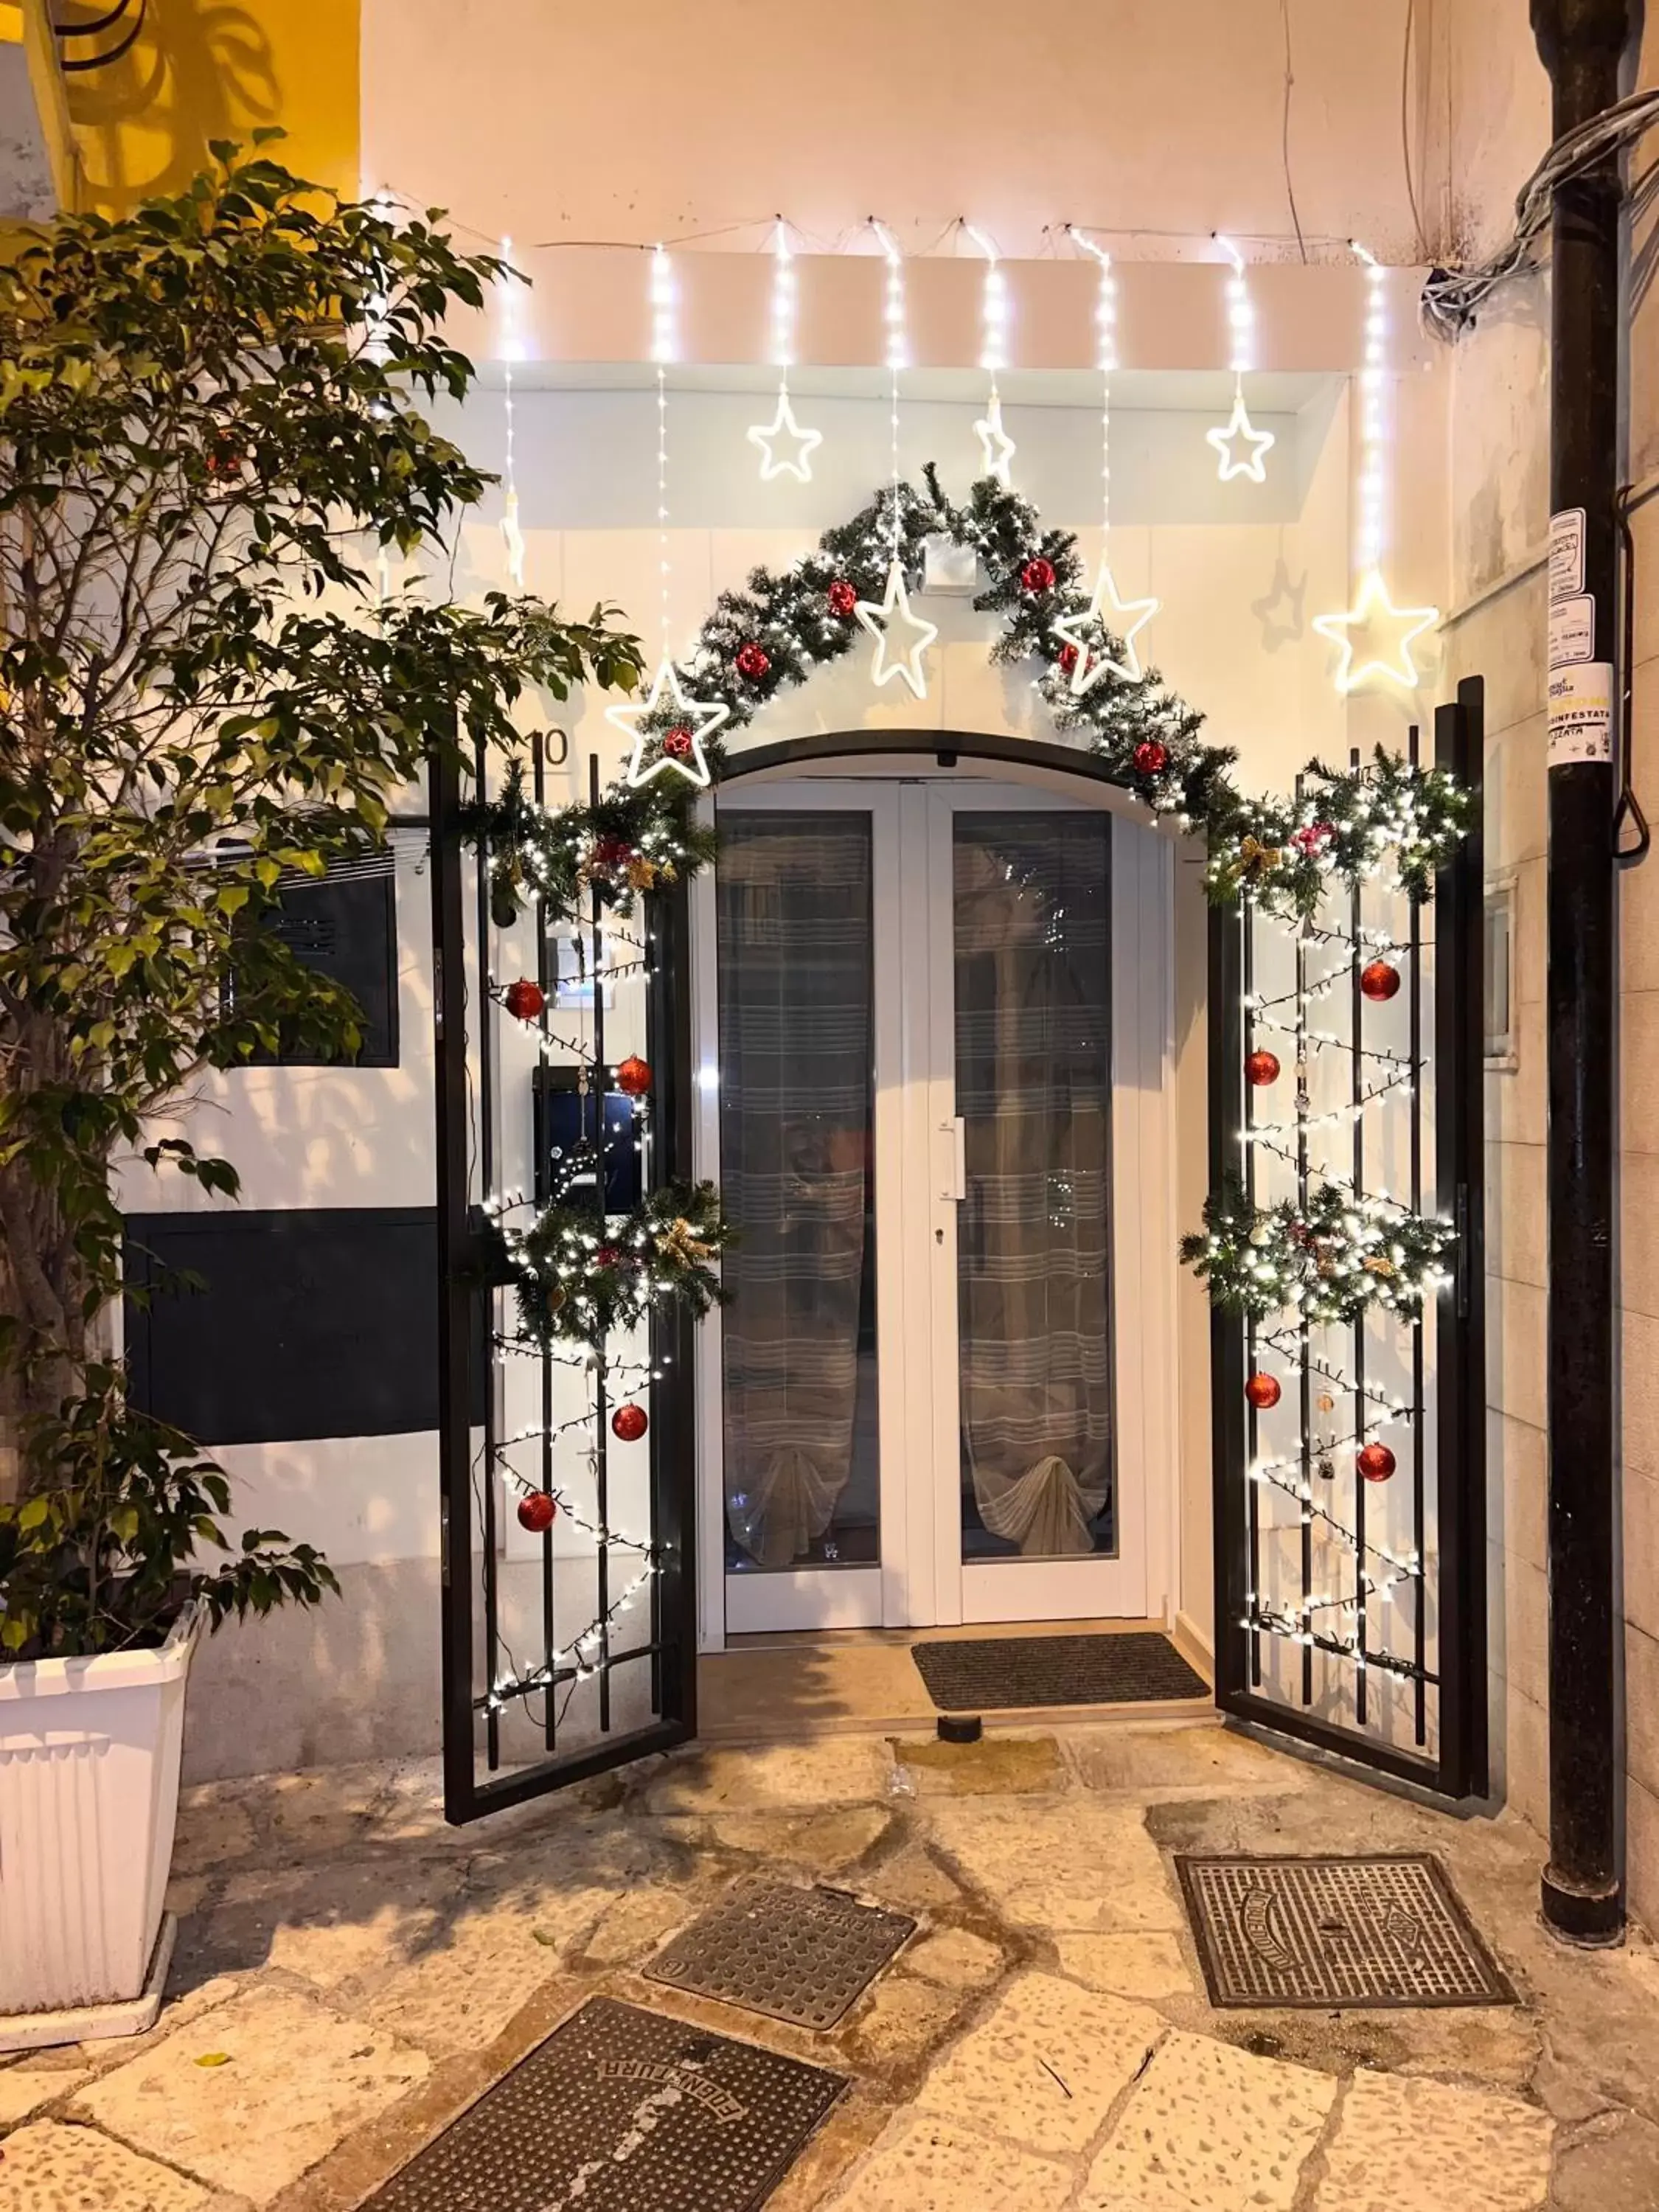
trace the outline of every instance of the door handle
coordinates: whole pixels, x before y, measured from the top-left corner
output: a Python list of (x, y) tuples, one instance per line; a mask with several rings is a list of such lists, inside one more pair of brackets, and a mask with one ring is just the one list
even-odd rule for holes
[(948, 1145), (947, 1164), (941, 1174), (939, 1197), (943, 1204), (963, 1201), (967, 1194), (965, 1161), (965, 1121), (958, 1116), (939, 1121), (938, 1127), (938, 1137)]

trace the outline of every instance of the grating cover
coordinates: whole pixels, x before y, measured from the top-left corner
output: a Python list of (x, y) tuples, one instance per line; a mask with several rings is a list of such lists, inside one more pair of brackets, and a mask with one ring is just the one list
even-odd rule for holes
[(916, 1922), (901, 1914), (862, 1904), (843, 1892), (762, 1881), (742, 1884), (669, 1943), (647, 1970), (649, 1978), (799, 2026), (824, 2030), (836, 2023), (915, 1929)]
[(1176, 1863), (1212, 2003), (1217, 2008), (1437, 2007), (1514, 2003), (1514, 1992), (1470, 1923), (1437, 1859), (1427, 1854), (1317, 1857), (1176, 1856)]
[(911, 1654), (934, 1705), (943, 1711), (970, 1713), (1016, 1708), (1208, 1698), (1208, 1687), (1165, 1637), (1154, 1632), (979, 1638), (916, 1643)]
[(842, 2075), (602, 1996), (587, 2002), (369, 2201), (363, 2212), (748, 2212), (763, 2203), (848, 2085)]

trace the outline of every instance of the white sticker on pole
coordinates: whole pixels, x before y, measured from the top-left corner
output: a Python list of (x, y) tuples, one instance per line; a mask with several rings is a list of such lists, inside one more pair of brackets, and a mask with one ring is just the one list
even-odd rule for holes
[(1595, 659), (1595, 605), (1590, 594), (1581, 594), (1553, 601), (1548, 610), (1548, 665), (1551, 672), (1570, 665), (1590, 662)]
[(1548, 684), (1547, 726), (1547, 762), (1549, 768), (1583, 763), (1608, 763), (1612, 758), (1613, 670), (1610, 662), (1589, 662), (1552, 671)]
[(1585, 567), (1585, 509), (1577, 507), (1555, 513), (1550, 518), (1548, 538), (1549, 599), (1553, 603), (1580, 594), (1584, 591)]

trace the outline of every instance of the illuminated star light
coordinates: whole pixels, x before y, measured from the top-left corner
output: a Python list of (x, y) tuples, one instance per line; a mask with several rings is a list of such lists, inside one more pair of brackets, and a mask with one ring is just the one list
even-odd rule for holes
[[(770, 425), (757, 424), (748, 428), (747, 437), (762, 453), (761, 479), (766, 482), (787, 474), (805, 483), (811, 479), (810, 456), (822, 442), (822, 433), (799, 426), (786, 386), (781, 386), (776, 411)], [(795, 453), (781, 456), (774, 448), (793, 444)]]
[[(607, 708), (605, 719), (632, 740), (632, 752), (624, 779), (630, 787), (639, 787), (665, 770), (672, 770), (699, 788), (706, 788), (712, 780), (702, 744), (729, 719), (730, 710), (725, 704), (692, 700), (683, 689), (679, 672), (672, 659), (665, 657), (656, 667), (648, 695), (643, 702)], [(665, 691), (672, 694), (673, 712), (691, 736), (690, 760), (682, 763), (664, 751), (647, 767), (644, 756), (653, 736), (639, 726), (661, 711)]]
[[(919, 700), (927, 697), (926, 677), (921, 665), (924, 656), (939, 635), (937, 627), (912, 614), (902, 563), (895, 558), (890, 568), (882, 602), (858, 601), (855, 611), (858, 621), (878, 641), (872, 665), (872, 679), (878, 687), (896, 678), (902, 680)], [(896, 658), (890, 658), (890, 649), (899, 629), (912, 632), (915, 641)]]
[(1010, 465), (1018, 447), (1003, 428), (1000, 394), (994, 390), (988, 398), (986, 417), (976, 421), (973, 427), (981, 444), (985, 474), (1007, 489), (1011, 482)]
[[(1241, 389), (1237, 389), (1231, 415), (1227, 425), (1211, 428), (1205, 435), (1219, 458), (1218, 478), (1223, 483), (1242, 475), (1257, 483), (1265, 483), (1265, 455), (1276, 441), (1273, 434), (1253, 429)], [(1242, 459), (1233, 449), (1241, 444), (1249, 449)]]
[[(1056, 620), (1052, 626), (1054, 634), (1076, 648), (1077, 658), (1070, 676), (1070, 690), (1074, 698), (1082, 696), (1103, 676), (1111, 672), (1131, 683), (1141, 680), (1143, 671), (1133, 641), (1162, 606), (1158, 599), (1123, 601), (1109, 566), (1103, 560), (1097, 574), (1089, 606), (1081, 613)], [(1095, 646), (1087, 634), (1097, 625), (1122, 639), (1124, 658), (1120, 661)]]
[[(1374, 568), (1365, 574), (1356, 605), (1348, 611), (1314, 617), (1311, 627), (1340, 648), (1342, 656), (1334, 679), (1338, 690), (1346, 694), (1372, 675), (1386, 678), (1408, 690), (1416, 690), (1421, 677), (1411, 649), (1417, 640), (1439, 623), (1436, 607), (1395, 607), (1379, 571)], [(1381, 633), (1386, 641), (1386, 652), (1377, 651), (1371, 641)]]

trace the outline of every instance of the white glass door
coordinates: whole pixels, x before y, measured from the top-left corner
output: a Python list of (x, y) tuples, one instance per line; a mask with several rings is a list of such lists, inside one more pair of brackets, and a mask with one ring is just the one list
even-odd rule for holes
[(1121, 1419), (1125, 1352), (1142, 1358), (1139, 1326), (1117, 1285), (1142, 1273), (1143, 1194), (1121, 1202), (1121, 1069), (1141, 1065), (1125, 1027), (1141, 1020), (1144, 993), (1115, 988), (1115, 946), (1140, 878), (1120, 864), (1129, 824), (1042, 792), (964, 779), (847, 779), (802, 780), (721, 793), (714, 900), (704, 899), (700, 993), (705, 1128), (738, 1240), (724, 1268), (733, 1298), (708, 1332), (702, 1377), (705, 1514), (718, 1510), (718, 1553), (708, 1531), (702, 1571), (720, 1577), (724, 1632), (1145, 1615), (1147, 1591), (1143, 1425)]

